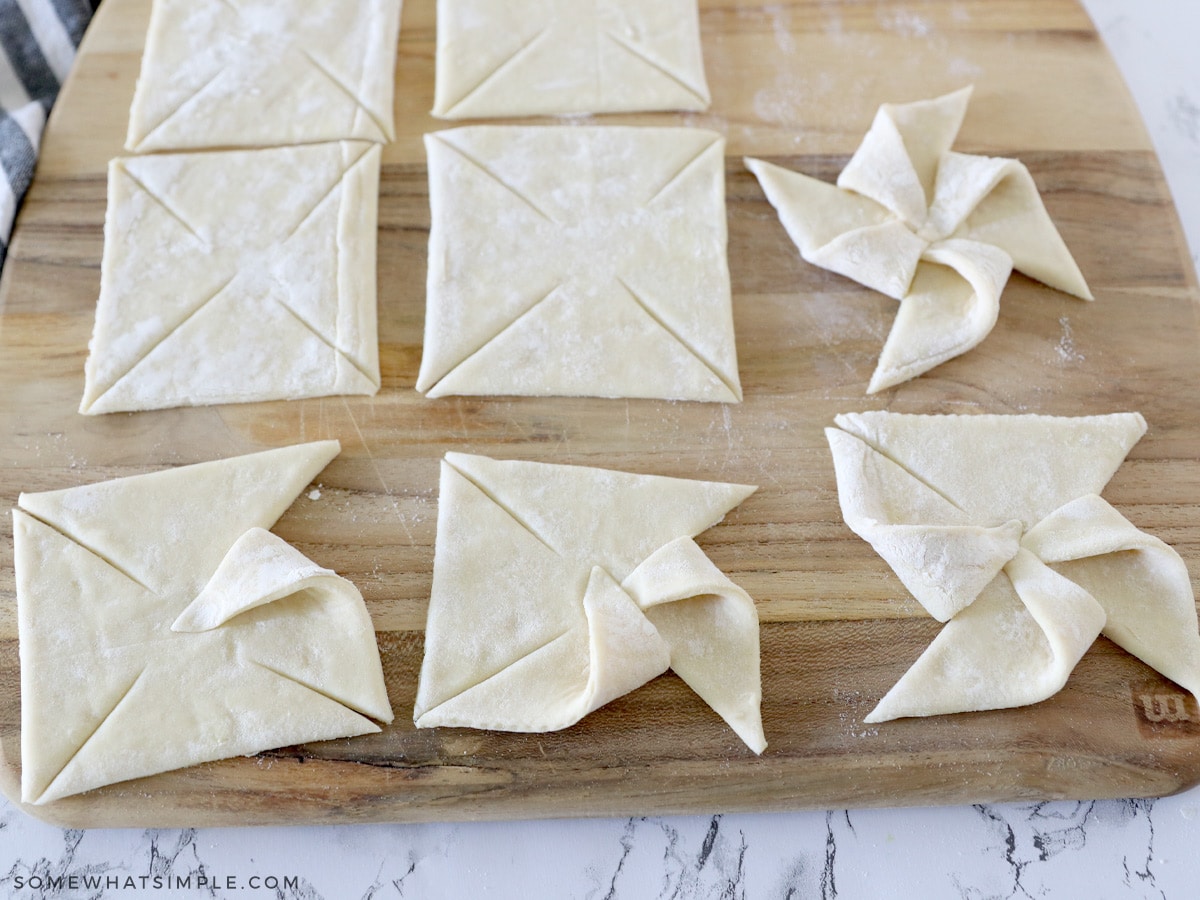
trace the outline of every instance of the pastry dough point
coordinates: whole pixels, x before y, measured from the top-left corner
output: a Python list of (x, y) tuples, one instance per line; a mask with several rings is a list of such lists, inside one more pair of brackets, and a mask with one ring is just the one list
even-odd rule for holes
[(1041, 416), (919, 416), (872, 412), (839, 416), (827, 435), (834, 459), (840, 501), (846, 524), (875, 547), (929, 613), (947, 624), (938, 637), (865, 720), (872, 723), (899, 717), (1010, 707), (1041, 701), (1060, 689), (1077, 661), (1101, 632), (1192, 693), (1200, 687), (1200, 628), (1186, 565), (1168, 545), (1140, 531), (1097, 495), (1146, 429), (1140, 414), (1064, 418)]
[(376, 329), (375, 256), (380, 149), (376, 144), (346, 142), (262, 150), (183, 154), (117, 159), (110, 166), (101, 286), (80, 411), (89, 414), (196, 405), (377, 392), (380, 383)]
[(311, 562), (266, 530), (340, 449), (336, 441), (324, 441), (51, 492), (22, 495), (13, 516), (22, 692), (22, 800), (36, 805), (115, 782), (209, 761), (293, 744), (373, 732), (392, 718), (370, 617), (355, 586)]
[(533, 115), (706, 109), (711, 101), (703, 69), (697, 0), (600, 0), (586, 3), (562, 0), (441, 0), (437, 4), (436, 88), (433, 115), (448, 119), (479, 118)]
[(1046, 211), (1030, 173), (1020, 161), (955, 153), (950, 148), (964, 117), (971, 90), (967, 88), (932, 100), (882, 106), (862, 143), (833, 186), (754, 158), (745, 160), (805, 260), (901, 301), (900, 309), (867, 390), (872, 394), (917, 376), (977, 346), (991, 331), (998, 317), (1000, 296), (1013, 268), (1056, 289), (1089, 301), (1093, 298), (1078, 267)]
[(758, 621), (753, 601), (711, 564), (691, 538), (714, 524), (755, 490), (749, 486), (636, 475), (586, 467), (507, 461), (450, 452), (443, 461), (432, 595), (426, 629), (426, 649), (413, 718), (418, 727), (454, 726), (528, 732), (564, 729), (605, 703), (636, 688), (671, 667), (710, 704), (757, 754), (765, 747), (760, 712)]
[(142, 66), (130, 113), (126, 150), (137, 153), (166, 150), (294, 145), (348, 139), (383, 142), (394, 139), (393, 108), (394, 77), (401, 8), (401, 0), (323, 0), (318, 4), (287, 0), (154, 0)]
[(723, 139), (711, 132), (682, 128), (577, 127), (569, 128), (479, 126), (427, 134), (432, 209), (424, 349), (416, 388), (431, 397), (459, 394), (628, 397), (735, 402), (741, 401), (726, 250)]

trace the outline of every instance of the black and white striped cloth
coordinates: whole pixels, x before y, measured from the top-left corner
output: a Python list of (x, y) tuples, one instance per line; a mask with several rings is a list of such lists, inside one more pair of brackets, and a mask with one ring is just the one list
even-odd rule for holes
[(46, 118), (73, 63), (77, 47), (98, 0), (0, 0), (0, 268), (6, 258), (14, 217), (32, 178)]

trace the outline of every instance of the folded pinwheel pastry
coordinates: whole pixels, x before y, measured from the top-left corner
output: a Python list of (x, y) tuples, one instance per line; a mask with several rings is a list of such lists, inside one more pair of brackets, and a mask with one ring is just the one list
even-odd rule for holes
[(746, 161), (806, 261), (850, 278), (902, 302), (868, 388), (870, 394), (910, 379), (975, 347), (989, 334), (998, 317), (1000, 295), (1013, 269), (1081, 299), (1093, 299), (1083, 277), (1045, 209), (1030, 173), (1020, 161), (959, 153), (950, 149), (964, 118), (971, 91), (970, 87), (932, 100), (881, 107), (863, 141), (839, 177), (836, 186), (753, 158)]
[(765, 748), (760, 712), (759, 623), (753, 600), (709, 562), (692, 537), (712, 526), (756, 489), (749, 486), (630, 474), (586, 467), (493, 459), (449, 452), (442, 464), (433, 582), (414, 720), (418, 727), (455, 726), (538, 733), (569, 727), (590, 712), (673, 668), (756, 754)]
[(1037, 703), (1058, 691), (1081, 656), (1101, 633), (1192, 693), (1200, 692), (1200, 636), (1189, 574), (1178, 553), (1159, 540), (1140, 531), (1098, 495), (1147, 428), (1137, 413), (1070, 418), (1029, 415), (929, 416), (870, 412), (838, 416), (826, 433), (833, 454), (841, 509), (849, 527), (873, 546), (930, 614), (947, 624), (927, 650), (866, 718), (867, 722)]
[(374, 732), (392, 717), (371, 621), (357, 588), (266, 531), (339, 450), (337, 441), (324, 441), (45, 493), (23, 494), (13, 515), (21, 673), (22, 801), (39, 804), (119, 781), (276, 747)]

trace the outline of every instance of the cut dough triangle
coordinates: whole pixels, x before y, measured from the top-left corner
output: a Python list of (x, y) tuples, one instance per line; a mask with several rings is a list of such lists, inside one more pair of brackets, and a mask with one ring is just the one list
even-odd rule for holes
[(14, 520), (22, 692), (22, 800), (39, 804), (108, 784), (202, 762), (293, 744), (379, 731), (374, 721), (392, 720), (373, 630), (360, 594), (349, 582), (314, 564), (266, 530), (338, 450), (337, 441), (326, 441), (47, 493), (22, 495)]
[(747, 486), (638, 475), (584, 467), (513, 461), (452, 453), (443, 461), (432, 595), (426, 629), (426, 651), (413, 718), (418, 727), (461, 726), (517, 731), (548, 731), (568, 727), (600, 705), (645, 683), (671, 665), (731, 726), (756, 753), (765, 747), (759, 710), (758, 620), (752, 600), (710, 563), (690, 538), (717, 522), (755, 489)]

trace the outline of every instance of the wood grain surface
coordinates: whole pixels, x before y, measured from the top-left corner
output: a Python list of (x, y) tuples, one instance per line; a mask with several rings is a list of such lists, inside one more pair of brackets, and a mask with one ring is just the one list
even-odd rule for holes
[[(901, 411), (1084, 414), (1140, 410), (1151, 427), (1104, 493), (1137, 526), (1171, 543), (1200, 576), (1200, 366), (1196, 281), (1157, 161), (1113, 63), (1075, 0), (702, 1), (702, 31), (714, 105), (708, 114), (603, 117), (605, 122), (676, 123), (714, 128), (727, 134), (729, 252), (744, 403), (735, 405), (577, 399), (423, 398), (413, 389), (421, 351), (429, 212), (421, 134), (444, 126), (433, 119), (434, 0), (406, 0), (397, 73), (398, 139), (385, 150), (380, 206), (378, 286), (383, 387), (379, 395), (85, 417), (76, 414), (98, 288), (107, 161), (121, 150), (150, 0), (105, 0), (49, 124), (39, 172), (19, 219), (0, 291), (0, 503), (15, 506), (19, 492), (56, 488), (315, 439), (340, 438), (345, 450), (319, 477), (320, 500), (302, 495), (274, 530), (312, 558), (360, 586), (376, 625), (396, 722), (380, 735), (283, 749), (128, 782), (29, 811), (58, 823), (79, 826), (351, 822), (662, 813), (1162, 795), (1200, 782), (1200, 713), (1192, 699), (1103, 638), (1088, 652), (1061, 693), (1036, 707), (866, 726), (861, 720), (938, 631), (880, 558), (842, 524), (823, 427), (839, 412), (878, 408)], [(756, 598), (761, 618), (766, 753), (755, 758), (677, 677), (667, 674), (557, 734), (515, 735), (458, 729), (414, 730), (411, 721), (433, 557), (438, 459), (448, 450), (758, 484), (762, 489), (699, 540), (716, 564)], [(1017, 156), (1026, 162), (1098, 299), (1089, 305), (1014, 275), (993, 334), (976, 350), (898, 388), (867, 398), (865, 387), (895, 312), (895, 302), (802, 262), (740, 157), (750, 153), (832, 181), (882, 103), (930, 97), (971, 81), (977, 90), (955, 149)], [(19, 683), (11, 527), (6, 516), (0, 555), (0, 783), (14, 796), (19, 772)]]

